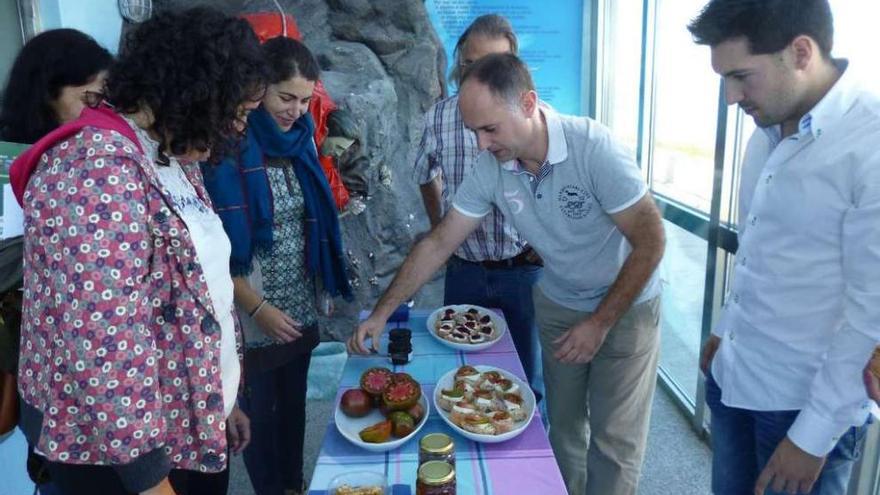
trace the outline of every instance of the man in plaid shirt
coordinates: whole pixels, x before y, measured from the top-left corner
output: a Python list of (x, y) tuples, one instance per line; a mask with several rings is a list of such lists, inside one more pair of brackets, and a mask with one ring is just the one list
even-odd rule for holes
[[(534, 312), (531, 289), (541, 272), (540, 259), (496, 208), (455, 252), (446, 268), (444, 304), (473, 304), (502, 310), (527, 377), (538, 398), (542, 397), (543, 384), (540, 378), (541, 364), (540, 349), (534, 327)], [(458, 106), (458, 96), (454, 95), (435, 104), (425, 115), (425, 124), (414, 167), (414, 176), (418, 182), (432, 228), (438, 225), (449, 208), (451, 201), (466, 175), (470, 173), (479, 150), (475, 134), (464, 126)], [(493, 53), (517, 53), (517, 39), (508, 20), (494, 13), (477, 17), (460, 37), (455, 48), (455, 66), (450, 78), (457, 84), (465, 67), (484, 56)]]

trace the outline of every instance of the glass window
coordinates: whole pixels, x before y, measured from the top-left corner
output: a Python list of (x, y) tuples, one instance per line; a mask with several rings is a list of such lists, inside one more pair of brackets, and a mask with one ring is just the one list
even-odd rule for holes
[(868, 41), (874, 39), (877, 21), (880, 16), (880, 2), (855, 2), (851, 0), (830, 0), (834, 21), (834, 46), (832, 50), (833, 56), (846, 58), (850, 60), (853, 71), (862, 83), (876, 91), (880, 91), (880, 67), (877, 63), (877, 49), (875, 43)]
[(12, 64), (18, 52), (22, 45), (22, 33), (20, 19), (17, 11), (15, 2), (0, 2), (0, 86), (5, 85), (8, 78), (8, 74)]
[(694, 43), (686, 25), (705, 4), (705, 0), (658, 0), (656, 26), (652, 168), (650, 183), (654, 190), (672, 199), (703, 212), (709, 213), (711, 201), (718, 108), (719, 78), (711, 69), (709, 48)]
[(725, 142), (725, 151), (724, 168), (722, 176), (721, 200), (720, 205), (720, 221), (723, 226), (736, 229), (739, 212), (738, 190), (739, 190), (742, 162), (747, 145), (753, 133), (757, 128), (752, 118), (743, 112), (736, 106), (729, 106)]
[(600, 99), (602, 109), (600, 113), (601, 120), (610, 127), (613, 133), (633, 150), (637, 149), (641, 74), (643, 1), (612, 1), (607, 3), (606, 34), (603, 57), (605, 66), (603, 71), (604, 77), (601, 86), (602, 95)]
[(660, 365), (686, 395), (694, 402), (696, 396), (702, 321), (707, 258), (707, 244), (705, 240), (670, 222), (664, 221), (667, 238), (667, 243), (661, 273), (665, 281), (662, 299), (661, 327), (662, 331)]
[[(723, 256), (724, 262), (724, 274), (719, 273), (718, 276), (724, 276), (723, 285), (723, 291), (721, 295), (721, 306), (726, 302), (726, 297), (732, 285), (736, 263), (736, 255), (732, 253), (729, 253), (719, 250), (718, 256)], [(715, 316), (716, 321), (721, 314)]]

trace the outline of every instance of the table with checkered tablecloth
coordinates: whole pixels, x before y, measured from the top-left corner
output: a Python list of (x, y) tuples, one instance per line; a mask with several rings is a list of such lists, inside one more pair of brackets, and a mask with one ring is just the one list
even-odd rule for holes
[[(538, 411), (523, 433), (507, 442), (492, 444), (474, 442), (455, 433), (441, 418), (432, 405), (432, 412), (417, 437), (434, 432), (442, 432), (451, 436), (455, 442), (456, 452), (457, 495), (504, 495), (520, 493), (551, 494), (565, 494), (566, 490)], [(374, 356), (350, 356), (343, 370), (336, 401), (346, 389), (358, 387), (360, 374), (370, 367), (381, 366), (408, 373), (419, 382), (430, 402), (437, 380), (447, 372), (464, 364), (496, 366), (524, 380), (524, 373), (509, 334), (505, 333), (499, 342), (484, 351), (468, 353), (458, 351), (442, 344), (429, 335), (425, 324), (429, 311), (412, 311), (407, 322), (389, 324), (388, 328), (401, 327), (411, 328), (413, 350), (410, 363), (402, 366), (392, 366), (389, 358)], [(412, 439), (399, 448), (388, 452), (369, 452), (350, 443), (339, 433), (330, 417), (310, 486), (312, 495), (323, 493), (331, 479), (340, 474), (355, 471), (376, 471), (385, 474), (396, 495), (414, 494), (418, 460), (418, 439)], [(387, 348), (387, 330), (380, 349)]]

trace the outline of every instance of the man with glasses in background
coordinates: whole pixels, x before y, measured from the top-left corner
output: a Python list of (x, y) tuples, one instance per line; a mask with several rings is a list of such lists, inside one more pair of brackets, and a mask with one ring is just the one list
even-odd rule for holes
[[(543, 382), (541, 378), (541, 357), (537, 334), (534, 328), (535, 317), (532, 300), (532, 287), (541, 273), (540, 259), (498, 209), (494, 208), (482, 221), (480, 225), (455, 252), (447, 264), (445, 277), (444, 304), (473, 304), (502, 310), (527, 378), (538, 400), (543, 397)], [(448, 211), (453, 197), (466, 177), (471, 173), (479, 150), (475, 134), (464, 126), (458, 106), (458, 94), (437, 102), (426, 114), (424, 128), (415, 163), (414, 172), (432, 228), (437, 226)], [(487, 54), (498, 53), (518, 53), (518, 40), (507, 19), (497, 14), (487, 14), (476, 18), (458, 39), (454, 53), (455, 65), (450, 78), (458, 87), (466, 67)]]

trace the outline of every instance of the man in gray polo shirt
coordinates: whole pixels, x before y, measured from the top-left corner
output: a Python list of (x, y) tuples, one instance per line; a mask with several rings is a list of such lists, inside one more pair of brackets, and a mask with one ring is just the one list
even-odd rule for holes
[(527, 67), (512, 54), (487, 55), (466, 70), (460, 91), (459, 104), (465, 125), (476, 132), (481, 153), (471, 175), (464, 180), (444, 221), (416, 246), (370, 315), (347, 342), (350, 353), (368, 353), (363, 341), (369, 334), (374, 350), (388, 318), (399, 304), (426, 282), (495, 204), (545, 261), (544, 275), (533, 292), (542, 349), (551, 442), (570, 495), (636, 494), (646, 440), (658, 358), (659, 284), (655, 270), (662, 256), (665, 241), (661, 219), (639, 171), (629, 154), (601, 125), (586, 118), (560, 115), (540, 105)]

